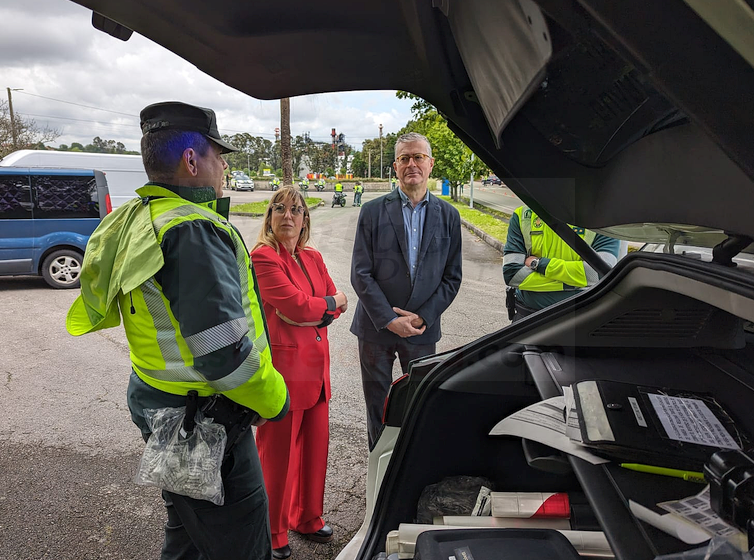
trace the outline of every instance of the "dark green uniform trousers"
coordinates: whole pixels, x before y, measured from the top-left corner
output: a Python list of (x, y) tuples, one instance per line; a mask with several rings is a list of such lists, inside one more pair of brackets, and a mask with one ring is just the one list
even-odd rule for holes
[[(260, 464), (254, 438), (247, 432), (223, 463), (222, 472), (225, 500), (224, 506), (218, 506), (208, 501), (194, 499), (165, 491), (162, 493), (168, 514), (161, 560), (270, 560), (272, 556), (268, 503)], [(133, 421), (141, 430), (145, 440), (149, 438), (149, 430), (143, 413), (144, 409), (185, 406), (185, 397), (169, 394), (148, 386), (132, 372), (128, 389), (128, 404)]]

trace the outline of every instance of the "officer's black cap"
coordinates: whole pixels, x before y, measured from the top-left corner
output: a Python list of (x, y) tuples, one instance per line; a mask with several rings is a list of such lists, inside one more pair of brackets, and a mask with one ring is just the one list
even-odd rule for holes
[(216, 123), (216, 117), (213, 110), (195, 106), (180, 102), (170, 101), (149, 105), (140, 112), (140, 124), (143, 135), (156, 131), (172, 129), (199, 132), (219, 146), (222, 153), (237, 152), (239, 149), (223, 140), (220, 135)]

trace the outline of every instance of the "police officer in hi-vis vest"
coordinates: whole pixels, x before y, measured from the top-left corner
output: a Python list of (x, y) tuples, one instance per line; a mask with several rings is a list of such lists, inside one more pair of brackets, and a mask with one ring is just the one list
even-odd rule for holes
[(132, 368), (127, 395), (131, 415), (146, 441), (150, 434), (144, 409), (187, 407), (187, 417), (195, 417), (189, 410), (214, 404), (213, 420), (225, 426), (229, 447), (221, 469), (224, 492), (223, 506), (162, 490), (168, 517), (161, 560), (184, 560), (271, 559), (272, 551), (267, 497), (254, 439), (247, 428), (230, 446), (242, 418), (256, 418), (255, 425), (285, 417), (290, 403), (283, 377), (273, 368), (264, 314), (246, 246), (238, 231), (228, 220), (229, 199), (221, 199), (223, 171), (228, 167), (222, 154), (238, 150), (220, 138), (213, 111), (174, 101), (150, 105), (141, 112), (141, 151), (149, 183), (135, 190), (139, 196), (105, 217), (88, 243), (81, 276), (81, 294), (68, 313), (67, 328), (71, 334), (78, 335), (118, 325), (122, 319), (129, 344)]
[(360, 181), (356, 181), (354, 188), (354, 200), (352, 206), (361, 206), (361, 200), (363, 192), (363, 186)]
[[(514, 321), (573, 296), (579, 290), (594, 284), (599, 278), (597, 273), (528, 207), (518, 207), (510, 218), (506, 245), (504, 251), (503, 276), (508, 287), (506, 291), (506, 305), (510, 319)], [(582, 228), (572, 227), (595, 251), (611, 268), (617, 261), (621, 241)]]

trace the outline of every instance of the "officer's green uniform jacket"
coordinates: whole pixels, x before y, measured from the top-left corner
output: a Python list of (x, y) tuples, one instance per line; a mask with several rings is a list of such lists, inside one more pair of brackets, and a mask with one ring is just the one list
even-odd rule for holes
[(354, 192), (357, 193), (362, 193), (363, 191), (363, 186), (359, 184), (356, 184), (354, 187)]
[(168, 393), (183, 395), (193, 389), (204, 397), (218, 392), (272, 420), (284, 416), (288, 408), (288, 394), (283, 377), (273, 368), (264, 315), (246, 247), (239, 233), (216, 209), (228, 199), (216, 200), (212, 187), (194, 188), (149, 184), (137, 190), (139, 196), (106, 217), (92, 235), (86, 249), (81, 278), (81, 294), (68, 312), (67, 329), (71, 334), (78, 335), (119, 325), (122, 317), (129, 344), (133, 370), (147, 385)]
[(334, 192), (341, 192), (343, 191), (343, 187), (341, 183), (337, 182), (334, 188)]
[[(532, 309), (539, 310), (573, 296), (576, 291), (592, 285), (599, 279), (598, 274), (586, 263), (530, 209), (526, 207), (518, 207), (510, 218), (507, 240), (504, 250), (503, 274), (506, 284), (517, 288), (516, 297), (518, 302)], [(596, 251), (601, 258), (611, 266), (616, 264), (621, 241), (582, 228), (572, 227)], [(539, 265), (535, 271), (525, 266), (526, 256), (535, 256), (540, 258)]]

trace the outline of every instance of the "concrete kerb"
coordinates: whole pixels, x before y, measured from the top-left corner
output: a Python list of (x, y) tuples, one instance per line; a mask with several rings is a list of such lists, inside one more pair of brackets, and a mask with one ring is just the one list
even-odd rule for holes
[(461, 222), (463, 226), (470, 230), (486, 243), (498, 251), (503, 255), (504, 249), (504, 243), (495, 238), (494, 238), (476, 226), (465, 220), (461, 217)]

